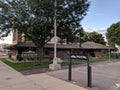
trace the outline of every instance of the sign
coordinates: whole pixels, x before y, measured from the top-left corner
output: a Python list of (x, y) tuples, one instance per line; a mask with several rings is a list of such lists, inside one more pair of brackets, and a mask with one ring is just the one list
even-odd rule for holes
[[(68, 76), (68, 80), (70, 80), (71, 82), (72, 78), (72, 59), (85, 60), (87, 61), (87, 70), (88, 68), (87, 73), (88, 80), (87, 84), (88, 82), (88, 87), (92, 87), (92, 67), (90, 66), (89, 55), (90, 54), (86, 55), (74, 54), (70, 54), (70, 59), (69, 57), (70, 61), (69, 59), (70, 62), (69, 63)], [(117, 88), (119, 88), (119, 85), (117, 85)]]
[(29, 52), (24, 52), (23, 54), (23, 58), (34, 58), (38, 55), (33, 51), (27, 51)]
[(88, 60), (88, 59), (87, 55), (74, 54), (71, 54), (70, 58), (73, 59), (77, 59), (84, 60)]

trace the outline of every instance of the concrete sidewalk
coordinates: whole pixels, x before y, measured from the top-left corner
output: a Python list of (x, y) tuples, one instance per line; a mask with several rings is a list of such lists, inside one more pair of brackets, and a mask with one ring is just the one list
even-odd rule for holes
[(24, 76), (20, 73), (16, 71), (2, 62), (0, 60), (0, 90), (87, 90), (87, 89), (80, 87), (71, 83), (67, 82), (64, 81), (50, 76), (44, 73), (45, 74), (39, 74), (27, 76)]

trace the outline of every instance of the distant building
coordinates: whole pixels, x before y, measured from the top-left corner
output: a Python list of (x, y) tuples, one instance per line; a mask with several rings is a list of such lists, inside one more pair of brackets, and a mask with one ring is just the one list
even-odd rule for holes
[(4, 48), (11, 45), (9, 44), (0, 44), (0, 56), (7, 55), (9, 50)]
[(9, 51), (8, 50), (4, 48), (11, 45), (9, 44), (0, 44), (0, 51), (3, 52)]

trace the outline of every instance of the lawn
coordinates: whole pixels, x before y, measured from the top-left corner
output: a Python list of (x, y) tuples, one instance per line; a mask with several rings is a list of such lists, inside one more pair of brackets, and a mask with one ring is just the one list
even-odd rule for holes
[(41, 65), (39, 62), (33, 63), (35, 62), (29, 62), (23, 63), (25, 62), (18, 63), (20, 62), (16, 63), (12, 62), (6, 59), (1, 59), (1, 61), (13, 68), (18, 71), (23, 71), (36, 69), (43, 68), (48, 68), (49, 66), (49, 64), (53, 63), (51, 62), (43, 62)]
[[(8, 59), (4, 58), (2, 59), (1, 60), (1, 61), (8, 65), (16, 70), (20, 72), (21, 71), (31, 70), (35, 69), (44, 68), (49, 68), (49, 64), (51, 64), (53, 63), (49, 61), (43, 62), (41, 64), (38, 62), (34, 63), (36, 62), (25, 62), (27, 63), (22, 62), (14, 63), (16, 62), (12, 62)], [(69, 62), (64, 62), (60, 65), (65, 66), (69, 64)], [(82, 62), (74, 62), (71, 64), (79, 64)]]
[[(38, 62), (34, 63), (36, 62), (29, 62), (23, 63), (25, 62), (21, 62), (15, 63), (17, 62), (12, 62), (9, 60), (4, 58), (0, 60), (10, 66), (16, 70), (20, 72), (20, 71), (33, 70), (34, 69), (47, 68), (49, 67), (49, 64), (53, 63), (49, 61), (43, 62), (41, 64)], [(109, 60), (108, 57), (104, 58), (106, 57), (102, 58), (91, 58), (90, 61), (92, 63), (97, 62), (101, 62)], [(75, 60), (77, 61), (73, 61), (72, 64), (73, 65), (85, 63), (87, 62), (84, 60), (80, 61), (82, 60)], [(60, 65), (65, 66), (69, 65), (69, 62), (64, 62)], [(112, 60), (116, 60), (113, 58), (109, 59)]]

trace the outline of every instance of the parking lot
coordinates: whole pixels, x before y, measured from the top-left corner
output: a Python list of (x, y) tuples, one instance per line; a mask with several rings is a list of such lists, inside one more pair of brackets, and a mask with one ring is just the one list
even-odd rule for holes
[(72, 69), (72, 81), (68, 81), (68, 69), (58, 70), (60, 71), (48, 72), (47, 74), (52, 76), (66, 81), (80, 86), (83, 87), (87, 88), (90, 90), (120, 90), (120, 61), (118, 60), (116, 61), (109, 61), (97, 63), (91, 64), (92, 68), (92, 88), (88, 88), (87, 86), (87, 66), (85, 65), (80, 65)]

